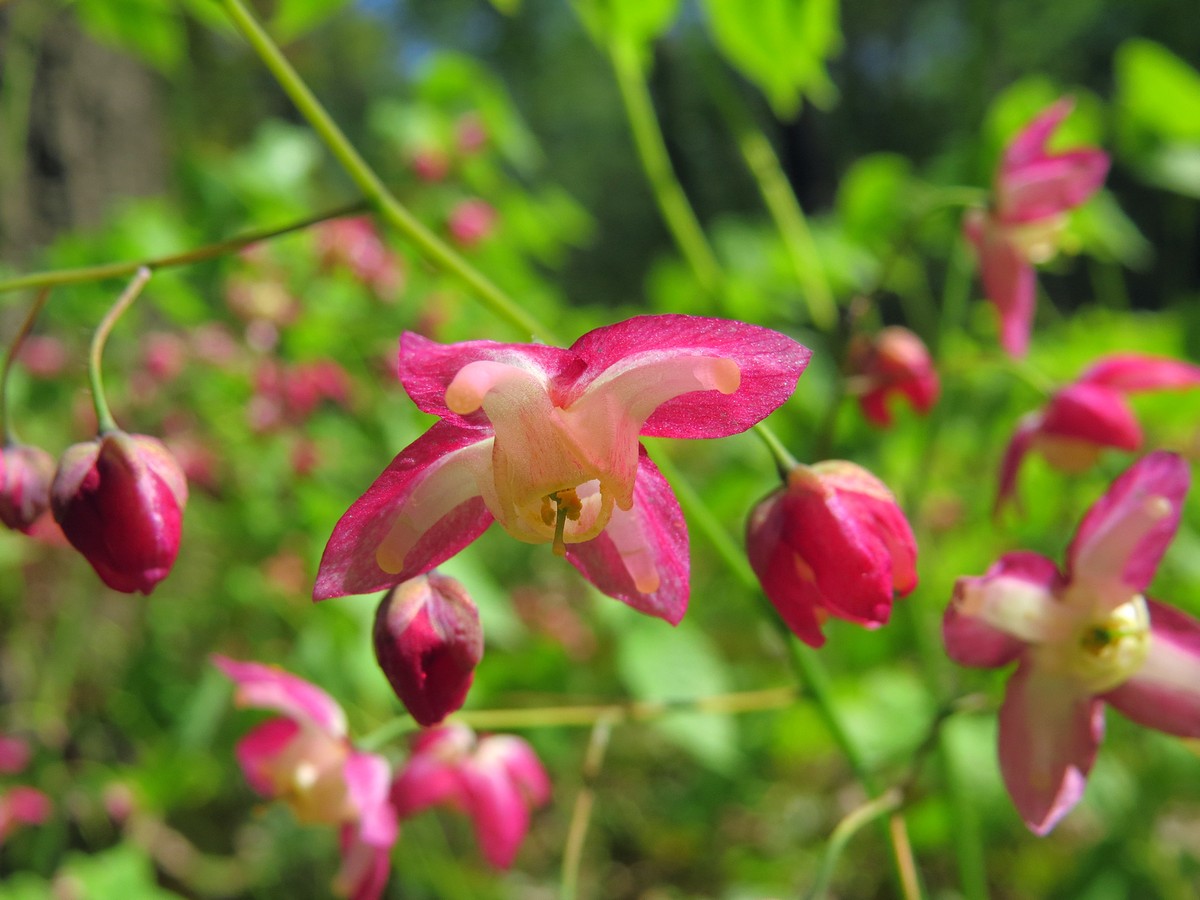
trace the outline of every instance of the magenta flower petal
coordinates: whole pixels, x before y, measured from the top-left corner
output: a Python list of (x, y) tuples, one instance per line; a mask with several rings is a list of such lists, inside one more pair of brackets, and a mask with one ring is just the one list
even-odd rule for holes
[(36, 446), (20, 444), (11, 444), (0, 449), (0, 521), (9, 528), (28, 533), (35, 523), (50, 508), (50, 487), (55, 474), (55, 462), (48, 452)]
[(1108, 155), (1096, 149), (1080, 149), (1030, 163), (1006, 178), (1002, 187), (1000, 214), (1007, 223), (1033, 222), (1055, 216), (1082, 204), (1103, 185), (1109, 169)]
[(996, 307), (1000, 322), (1000, 343), (1010, 355), (1021, 357), (1027, 352), (1036, 301), (1036, 278), (1034, 269), (1018, 246), (1011, 240), (1002, 228), (983, 212), (975, 210), (964, 220), (964, 231), (975, 247), (980, 261), (980, 272), (986, 297)]
[(502, 771), (490, 771), (475, 763), (464, 768), (464, 776), (469, 798), (469, 812), (480, 848), (486, 860), (495, 868), (504, 869), (511, 867), (521, 842), (528, 830), (531, 816), (530, 810), (519, 789)]
[(608, 525), (600, 535), (589, 542), (566, 545), (566, 558), (598, 589), (644, 613), (663, 619), (673, 625), (682, 619), (688, 605), (690, 562), (688, 536), (683, 516), (670, 485), (641, 447), (632, 508), (628, 511), (615, 509)]
[(1006, 448), (1001, 462), (996, 500), (992, 512), (997, 514), (1009, 500), (1017, 499), (1017, 477), (1021, 464), (1032, 446), (1041, 424), (1041, 413), (1033, 413), (1022, 418)]
[(277, 667), (254, 662), (239, 662), (220, 655), (212, 655), (212, 662), (236, 683), (235, 702), (240, 706), (274, 710), (302, 724), (306, 723), (329, 735), (340, 738), (345, 736), (347, 729), (345, 715), (340, 705), (324, 691), (315, 685)]
[(998, 177), (1005, 179), (1019, 172), (1022, 168), (1046, 157), (1045, 146), (1053, 133), (1074, 108), (1074, 100), (1070, 96), (1061, 98), (1034, 117), (1009, 143), (1003, 155)]
[(1047, 834), (1081, 797), (1104, 730), (1103, 703), (1073, 681), (1042, 672), (1024, 660), (1009, 681), (999, 715), (999, 758), (1003, 779), (1017, 809), (1029, 828), (1038, 835)]
[[(339, 520), (323, 554), (313, 593), (315, 599), (374, 592), (423, 574), (450, 557), (477, 538), (493, 520), (479, 495), (474, 468), (490, 459), (491, 439), (489, 432), (440, 422), (402, 451), (367, 490)], [(395, 571), (386, 571), (380, 566), (379, 553), (386, 544), (389, 556), (403, 564)]]
[[(1082, 520), (1068, 551), (1068, 573), (1071, 580), (1079, 578), (1095, 582), (1119, 582), (1139, 593), (1149, 584), (1162, 556), (1178, 528), (1181, 507), (1190, 483), (1190, 470), (1180, 457), (1164, 451), (1155, 451), (1131, 466), (1090, 509)], [(1120, 592), (1109, 592), (1121, 602)]]
[(360, 752), (352, 752), (345, 762), (343, 772), (348, 796), (357, 813), (359, 838), (363, 843), (378, 847), (389, 847), (396, 841), (398, 834), (397, 813), (390, 803), (389, 794), (391, 777), (389, 765), (385, 759), (375, 754)]
[(257, 793), (266, 797), (272, 797), (278, 792), (275, 773), (277, 761), (299, 735), (301, 727), (295, 720), (288, 718), (273, 718), (263, 722), (246, 734), (235, 747), (235, 756), (250, 787)]
[(1147, 599), (1150, 615), (1151, 641), (1146, 661), (1134, 676), (1112, 691), (1103, 698), (1126, 716), (1139, 724), (1181, 737), (1200, 738), (1200, 622), (1169, 606)]
[(1134, 451), (1142, 444), (1142, 430), (1123, 396), (1113, 389), (1096, 384), (1076, 382), (1062, 389), (1053, 396), (1043, 412), (1039, 430), (1042, 434), (1090, 443), (1101, 446)]
[(1182, 389), (1200, 386), (1200, 366), (1173, 359), (1130, 353), (1107, 356), (1090, 366), (1079, 378), (1080, 382), (1100, 385), (1125, 392), (1153, 390)]
[(482, 409), (463, 416), (449, 409), (446, 403), (446, 392), (460, 371), (472, 362), (493, 362), (516, 366), (532, 373), (548, 383), (561, 374), (581, 368), (581, 364), (570, 350), (538, 344), (508, 344), (484, 340), (447, 344), (442, 344), (408, 331), (400, 339), (399, 377), (409, 396), (422, 411), (438, 416), (452, 423), (479, 425), (487, 422)]
[(626, 371), (688, 356), (733, 360), (740, 372), (740, 384), (731, 394), (711, 390), (679, 396), (659, 406), (645, 422), (642, 435), (681, 438), (716, 438), (742, 432), (770, 414), (791, 396), (812, 352), (778, 331), (730, 320), (674, 314), (636, 317), (586, 333), (570, 348), (587, 366), (565, 386), (567, 403), (591, 388), (597, 379), (614, 377), (611, 370)]
[(1053, 561), (1035, 553), (1020, 551), (1004, 555), (983, 576), (959, 578), (956, 583), (953, 598), (943, 620), (943, 637), (948, 656), (961, 665), (990, 668), (1004, 666), (1014, 661), (1038, 635), (1048, 607), (1057, 604), (1056, 593), (1064, 586), (1062, 577)]
[(384, 893), (391, 869), (391, 847), (372, 844), (363, 841), (359, 830), (354, 824), (346, 824), (340, 829), (339, 840), (342, 862), (334, 881), (333, 887), (335, 894), (354, 900), (377, 900)]
[(444, 805), (463, 810), (467, 808), (466, 788), (460, 772), (461, 763), (475, 748), (474, 733), (464, 725), (450, 724), (423, 730), (415, 740), (412, 755), (396, 775), (391, 788), (391, 801), (401, 819), (408, 818), (434, 806)]

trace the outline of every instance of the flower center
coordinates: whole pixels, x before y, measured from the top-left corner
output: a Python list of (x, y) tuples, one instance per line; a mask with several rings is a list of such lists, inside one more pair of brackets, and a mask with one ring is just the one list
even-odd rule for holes
[(1146, 661), (1150, 642), (1150, 624), (1148, 610), (1143, 596), (1137, 595), (1101, 619), (1089, 619), (1080, 623), (1064, 642), (1042, 646), (1042, 651), (1049, 657), (1046, 661), (1063, 674), (1074, 677), (1093, 693), (1103, 693), (1117, 687), (1135, 674)]
[(565, 556), (565, 542), (564, 535), (567, 519), (576, 522), (580, 519), (583, 507), (575, 489), (566, 489), (550, 493), (542, 498), (541, 518), (546, 526), (554, 525), (553, 552), (559, 556)]

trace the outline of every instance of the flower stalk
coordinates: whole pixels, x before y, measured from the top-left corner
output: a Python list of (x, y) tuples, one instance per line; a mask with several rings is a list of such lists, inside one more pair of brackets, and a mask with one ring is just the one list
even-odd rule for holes
[(16, 444), (16, 435), (12, 424), (8, 401), (8, 388), (11, 370), (19, 351), (47, 300), (50, 292), (48, 288), (43, 288), (32, 301), (24, 319), (7, 351), (0, 374), (0, 422), (5, 446)]
[(138, 269), (134, 277), (102, 320), (93, 335), (90, 347), (88, 361), (88, 373), (99, 432), (102, 435), (108, 432), (115, 431), (117, 427), (108, 405), (102, 382), (102, 355), (109, 335), (116, 322), (138, 297), (151, 276), (151, 270), (143, 266)]

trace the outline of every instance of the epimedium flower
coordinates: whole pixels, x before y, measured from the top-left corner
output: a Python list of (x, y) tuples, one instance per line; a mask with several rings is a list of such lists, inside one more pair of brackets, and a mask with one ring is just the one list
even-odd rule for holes
[(55, 463), (49, 453), (37, 446), (13, 443), (0, 448), (0, 519), (6, 527), (27, 533), (50, 507), (50, 487), (55, 471)]
[(987, 298), (996, 306), (1000, 319), (1002, 347), (1012, 356), (1023, 356), (1027, 350), (1036, 299), (1035, 264), (1051, 259), (1056, 250), (1067, 212), (1083, 203), (1102, 186), (1109, 167), (1109, 156), (1097, 148), (1083, 147), (1063, 152), (1048, 152), (1047, 143), (1074, 106), (1072, 98), (1062, 98), (1034, 118), (1006, 147), (995, 179), (993, 201), (989, 210), (972, 209), (964, 219), (964, 233), (975, 248), (980, 261), (981, 277)]
[(61, 458), (49, 493), (54, 517), (71, 544), (88, 560), (104, 583), (118, 592), (150, 594), (158, 583), (169, 574), (179, 551), (183, 510), (187, 499), (187, 483), (183, 472), (165, 445), (155, 438), (112, 429), (90, 441), (69, 446)]
[(434, 571), (405, 582), (391, 589), (382, 600), (375, 619), (373, 637), (376, 659), (398, 697), (416, 721), (423, 726), (434, 725), (462, 706), (483, 653), (483, 634), (477, 607), (461, 583)]
[(1123, 352), (1100, 358), (1085, 370), (1078, 379), (1053, 394), (1045, 407), (1027, 415), (1020, 420), (1002, 458), (995, 507), (997, 511), (1015, 497), (1018, 473), (1025, 456), (1032, 451), (1038, 452), (1056, 469), (1071, 474), (1083, 472), (1093, 466), (1105, 448), (1136, 452), (1144, 442), (1142, 430), (1126, 398), (1129, 393), (1157, 390), (1180, 390), (1200, 386), (1200, 366), (1172, 359)]
[(523, 739), (508, 735), (489, 735), (479, 738), (465, 725), (453, 724), (425, 730), (416, 737), (412, 755), (399, 772), (391, 788), (392, 804), (403, 820), (435, 806), (445, 806), (465, 813), (471, 818), (478, 843), (486, 860), (497, 869), (509, 869), (530, 826), (531, 810), (548, 802), (552, 786), (532, 747)]
[(241, 662), (217, 655), (211, 659), (236, 684), (235, 701), (238, 706), (269, 709), (281, 714), (258, 725), (237, 744), (236, 756), (250, 787), (262, 796), (284, 800), (301, 822), (338, 826), (343, 864), (333, 884), (338, 894), (358, 900), (373, 900), (382, 894), (390, 871), (390, 852), (398, 836), (398, 822), (388, 796), (391, 769), (383, 757), (355, 750), (348, 737), (344, 710), (322, 689), (277, 667), (254, 662)]
[(880, 428), (890, 427), (894, 419), (888, 405), (894, 395), (906, 397), (916, 412), (923, 415), (931, 410), (940, 393), (940, 382), (927, 347), (915, 333), (901, 326), (888, 326), (871, 336), (860, 335), (851, 343), (848, 360), (851, 392), (857, 394), (860, 407), (868, 421)]
[(1161, 450), (1145, 456), (1117, 479), (1084, 516), (1069, 547), (1065, 572), (1040, 554), (1024, 551), (1006, 554), (982, 576), (959, 578), (942, 626), (948, 655), (962, 665), (993, 668), (1016, 663), (999, 715), (999, 762), (1004, 781), (1019, 814), (1034, 833), (1045, 834), (1080, 800), (1104, 730), (1104, 706), (1111, 705), (1137, 723), (1178, 736), (1200, 737), (1200, 622), (1144, 594), (1176, 530), (1191, 475), (1182, 458)]
[(853, 463), (838, 460), (791, 467), (784, 485), (756, 504), (748, 521), (746, 539), (748, 557), (766, 595), (790, 629), (804, 642), (818, 648), (826, 640), (820, 628), (829, 615), (873, 628), (888, 622), (895, 593), (903, 596), (915, 588), (917, 547), (910, 526), (889, 489), (874, 475)]
[(739, 322), (681, 315), (640, 316), (586, 333), (569, 348), (477, 341), (444, 345), (407, 332), (400, 341), (399, 379), (418, 408), (442, 418), (398, 456), (338, 522), (324, 552), (314, 590), (315, 599), (379, 591), (429, 571), (477, 538), (494, 520), (521, 542), (550, 544), (600, 590), (643, 612), (677, 624), (687, 606), (689, 561), (686, 527), (671, 488), (640, 446), (638, 437), (715, 438), (742, 432), (765, 417), (790, 397), (811, 351), (776, 331)]

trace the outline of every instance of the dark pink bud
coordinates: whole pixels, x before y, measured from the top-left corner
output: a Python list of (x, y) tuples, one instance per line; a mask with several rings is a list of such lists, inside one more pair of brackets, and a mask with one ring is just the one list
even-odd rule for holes
[(187, 478), (167, 448), (155, 438), (114, 430), (92, 441), (71, 446), (62, 457), (51, 490), (51, 503), (55, 518), (72, 545), (86, 557), (105, 584), (117, 591), (150, 593), (171, 569), (179, 549), (182, 514), (187, 498)]
[(846, 461), (829, 461), (810, 466), (798, 466), (790, 472), (786, 485), (762, 500), (753, 510), (747, 528), (747, 555), (766, 595), (796, 636), (813, 646), (821, 646), (825, 640), (820, 627), (830, 615), (873, 628), (888, 622), (895, 593), (905, 595), (917, 585), (916, 544), (908, 522), (888, 488), (867, 470)]
[(458, 203), (451, 212), (448, 225), (451, 236), (460, 246), (471, 247), (490, 236), (494, 228), (498, 213), (491, 205), (480, 199), (469, 199)]
[(0, 449), (0, 519), (8, 528), (28, 532), (33, 525), (49, 508), (49, 492), (55, 469), (54, 459), (43, 449), (29, 445), (13, 444)]
[(399, 698), (417, 722), (424, 726), (434, 725), (462, 706), (473, 679), (474, 670), (483, 655), (483, 637), (477, 609), (464, 587), (454, 579), (432, 572), (395, 586), (384, 598), (377, 612), (374, 629), (374, 643), (377, 660)]

